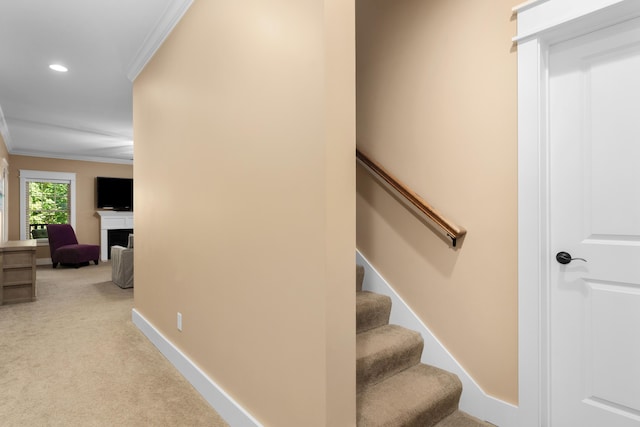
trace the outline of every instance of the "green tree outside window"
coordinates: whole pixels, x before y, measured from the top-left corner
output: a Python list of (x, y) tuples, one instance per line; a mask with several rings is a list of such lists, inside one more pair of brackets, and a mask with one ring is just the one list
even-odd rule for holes
[(29, 203), (28, 210), (28, 216), (29, 224), (64, 224), (69, 223), (70, 211), (69, 195), (70, 185), (68, 184), (45, 182), (29, 182), (29, 192), (28, 199)]

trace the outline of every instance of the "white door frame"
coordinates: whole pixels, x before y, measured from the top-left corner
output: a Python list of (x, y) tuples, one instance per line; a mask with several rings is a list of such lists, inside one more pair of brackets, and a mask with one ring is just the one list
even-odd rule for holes
[(517, 15), (518, 33), (514, 40), (518, 46), (518, 256), (519, 370), (519, 427), (549, 426), (549, 332), (548, 303), (550, 276), (549, 194), (548, 155), (548, 59), (549, 47), (553, 44), (640, 16), (640, 0), (530, 0), (513, 9)]

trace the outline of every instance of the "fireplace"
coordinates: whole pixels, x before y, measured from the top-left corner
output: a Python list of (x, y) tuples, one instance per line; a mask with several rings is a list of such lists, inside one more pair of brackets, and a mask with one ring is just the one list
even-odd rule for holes
[[(129, 233), (133, 233), (134, 224), (133, 223), (133, 212), (105, 211), (99, 211), (97, 212), (100, 217), (100, 234), (101, 260), (106, 261), (110, 258), (110, 249), (115, 243), (123, 246), (127, 246), (127, 241)], [(124, 239), (112, 242), (113, 237), (109, 235), (111, 231), (115, 231), (116, 236), (120, 234), (125, 237), (116, 237), (116, 239), (121, 238)]]
[(108, 259), (111, 259), (111, 247), (115, 245), (127, 247), (128, 243), (128, 236), (133, 233), (133, 229), (111, 229), (107, 231), (107, 251)]

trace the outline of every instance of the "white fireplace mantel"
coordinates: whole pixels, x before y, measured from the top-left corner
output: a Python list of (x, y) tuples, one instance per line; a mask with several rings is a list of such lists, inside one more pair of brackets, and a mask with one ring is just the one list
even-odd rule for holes
[(119, 229), (133, 229), (134, 225), (133, 212), (107, 211), (97, 211), (97, 213), (100, 217), (100, 252), (102, 261), (108, 261), (108, 230)]

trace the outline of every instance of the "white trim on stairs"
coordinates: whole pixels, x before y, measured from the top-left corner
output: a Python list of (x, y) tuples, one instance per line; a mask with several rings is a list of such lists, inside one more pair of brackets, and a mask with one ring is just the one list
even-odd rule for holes
[(428, 328), (360, 252), (356, 250), (356, 263), (363, 266), (365, 270), (363, 289), (389, 296), (392, 301), (390, 323), (399, 325), (418, 332), (422, 335), (425, 345), (421, 362), (443, 369), (456, 374), (463, 384), (463, 391), (460, 403), (460, 409), (476, 417), (502, 427), (508, 427), (517, 425), (518, 407), (490, 396), (483, 391), (480, 387), (458, 362), (454, 358)]
[(262, 425), (246, 411), (230, 396), (212, 380), (192, 361), (174, 345), (134, 308), (132, 312), (132, 321), (138, 328), (178, 370), (219, 414), (229, 424), (234, 427), (262, 427)]

